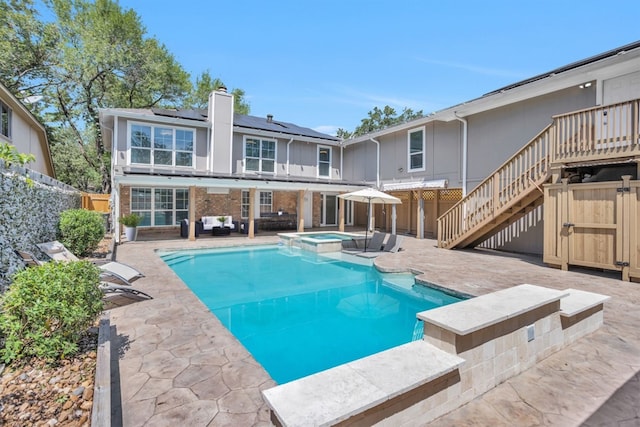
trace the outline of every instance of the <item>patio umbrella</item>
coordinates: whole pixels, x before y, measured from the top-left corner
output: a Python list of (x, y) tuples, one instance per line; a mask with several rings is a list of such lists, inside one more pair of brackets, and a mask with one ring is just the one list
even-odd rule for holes
[(366, 252), (367, 246), (367, 238), (370, 219), (369, 217), (371, 208), (370, 207), (371, 204), (402, 204), (401, 200), (388, 194), (371, 188), (364, 189), (348, 193), (338, 195), (339, 198), (352, 201), (368, 203), (367, 212), (367, 225), (365, 231), (365, 247), (364, 251)]

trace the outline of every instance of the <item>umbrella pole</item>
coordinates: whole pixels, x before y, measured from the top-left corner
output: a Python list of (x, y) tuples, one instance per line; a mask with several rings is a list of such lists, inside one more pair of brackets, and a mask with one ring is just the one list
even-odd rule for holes
[(365, 245), (364, 252), (368, 251), (367, 250), (367, 240), (368, 230), (370, 223), (370, 213), (371, 199), (369, 198), (368, 208), (367, 213), (367, 221), (365, 231)]

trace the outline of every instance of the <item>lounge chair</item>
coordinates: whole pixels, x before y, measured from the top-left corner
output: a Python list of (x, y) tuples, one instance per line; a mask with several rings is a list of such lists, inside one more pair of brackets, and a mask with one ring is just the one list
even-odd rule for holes
[[(368, 242), (363, 239), (362, 241), (358, 240), (352, 240), (355, 244), (355, 248), (345, 248), (345, 243), (343, 240), (343, 248), (342, 252), (350, 254), (358, 254), (362, 252), (370, 252), (368, 251), (377, 252), (382, 249), (384, 240), (386, 236), (386, 233), (379, 232), (375, 232), (371, 238)], [(347, 246), (351, 246), (353, 244), (346, 243)]]
[(115, 284), (108, 282), (101, 282), (99, 286), (102, 291), (104, 295), (112, 294), (116, 294), (125, 296), (127, 298), (138, 301), (153, 299), (150, 295), (135, 288), (128, 286), (115, 285)]
[[(123, 305), (122, 303), (116, 304), (112, 301), (109, 296), (114, 294), (127, 299), (131, 302), (153, 299), (150, 295), (135, 288), (131, 287), (130, 283), (123, 279), (125, 286), (115, 284), (109, 279), (113, 279), (114, 277), (110, 272), (102, 271), (100, 275), (101, 282), (100, 282), (99, 286), (105, 297), (105, 301), (112, 306), (118, 306)], [(33, 267), (40, 266), (47, 263), (36, 258), (34, 255), (27, 251), (15, 250), (15, 253), (22, 258), (24, 264), (28, 267)]]
[(361, 257), (369, 258), (373, 258), (384, 253), (395, 253), (401, 250), (402, 237), (399, 237), (395, 234), (390, 234), (382, 249), (378, 251), (374, 251), (360, 252), (354, 254)]
[[(134, 281), (145, 276), (141, 272), (134, 268), (123, 263), (111, 261), (105, 262), (94, 262), (102, 271), (102, 279), (107, 281), (119, 283), (125, 285), (129, 285)], [(59, 261), (76, 261), (80, 260), (61, 243), (56, 241), (37, 244), (38, 248), (48, 255), (51, 259)]]
[(38, 259), (32, 254), (30, 252), (18, 250), (13, 251), (20, 257), (25, 265), (25, 266), (30, 267), (39, 266), (44, 264), (45, 262)]

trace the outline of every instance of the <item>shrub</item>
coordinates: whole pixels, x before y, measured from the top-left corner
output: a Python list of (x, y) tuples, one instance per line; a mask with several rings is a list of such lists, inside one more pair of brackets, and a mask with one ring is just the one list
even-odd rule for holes
[(137, 227), (139, 224), (142, 218), (138, 215), (134, 213), (130, 214), (124, 215), (120, 218), (120, 221), (124, 226), (129, 227)]
[(28, 268), (16, 274), (13, 282), (9, 289), (1, 298), (0, 328), (5, 336), (5, 347), (0, 352), (0, 357), (6, 362), (33, 356), (50, 360), (62, 358), (75, 353), (78, 349), (79, 339), (95, 321), (103, 308), (102, 293), (99, 287), (99, 269), (89, 261), (66, 262), (50, 262), (38, 267)]
[(103, 216), (100, 213), (83, 209), (71, 209), (61, 213), (59, 226), (60, 234), (60, 241), (73, 253), (78, 256), (86, 255), (97, 248), (99, 243), (104, 237), (105, 232)]

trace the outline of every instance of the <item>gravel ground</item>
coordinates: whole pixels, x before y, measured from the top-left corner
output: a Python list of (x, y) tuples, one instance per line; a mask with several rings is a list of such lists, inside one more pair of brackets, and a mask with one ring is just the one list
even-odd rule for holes
[[(0, 365), (0, 426), (22, 427), (31, 426), (72, 426), (82, 427), (90, 425), (93, 400), (94, 379), (96, 363), (97, 333), (98, 329), (95, 327), (90, 329), (80, 343), (80, 352), (70, 359), (62, 360), (55, 364), (48, 364), (39, 360), (32, 360), (21, 366), (8, 366)], [(107, 235), (89, 259), (105, 259), (110, 248), (111, 238)]]
[(16, 367), (10, 366), (3, 370), (0, 382), (0, 425), (13, 426), (89, 426), (93, 401), (94, 378), (96, 362), (97, 328), (92, 328), (83, 340), (83, 350), (72, 359), (63, 360), (52, 366), (36, 359), (23, 366)]

